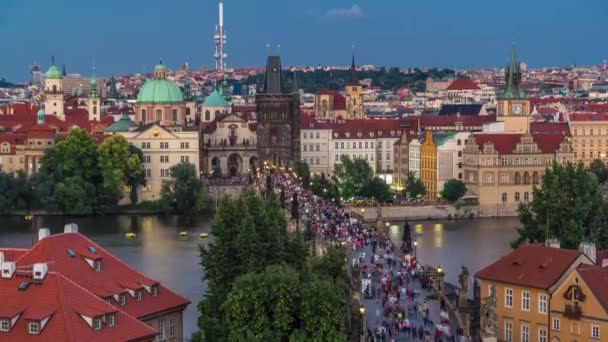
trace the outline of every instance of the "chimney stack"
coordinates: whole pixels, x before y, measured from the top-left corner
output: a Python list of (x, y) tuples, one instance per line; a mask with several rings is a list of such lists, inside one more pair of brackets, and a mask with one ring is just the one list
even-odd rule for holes
[(75, 223), (69, 223), (64, 226), (64, 233), (78, 233), (78, 225)]
[(38, 241), (40, 241), (45, 238), (50, 236), (50, 230), (47, 228), (41, 228), (40, 230), (39, 228)]
[(596, 247), (594, 243), (590, 242), (581, 242), (579, 246), (579, 252), (585, 254), (595, 265), (596, 261)]
[(557, 239), (547, 239), (545, 242), (545, 247), (554, 248), (560, 249), (560, 241)]
[(14, 274), (16, 270), (16, 266), (15, 262), (3, 262), (2, 265), (1, 269), (2, 273), (2, 278), (5, 279), (11, 279)]
[(44, 280), (44, 279), (48, 272), (48, 265), (45, 263), (35, 263), (33, 266), (33, 280), (40, 281)]

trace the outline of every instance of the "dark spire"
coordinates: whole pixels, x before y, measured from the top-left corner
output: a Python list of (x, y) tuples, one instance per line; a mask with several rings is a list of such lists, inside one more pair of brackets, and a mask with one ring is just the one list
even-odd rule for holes
[(510, 59), (505, 68), (505, 89), (499, 96), (499, 98), (525, 98), (526, 95), (521, 88), (521, 77), (522, 79), (521, 67), (517, 60), (516, 53), (516, 49), (515, 44), (513, 44)]
[(297, 73), (294, 69), (293, 76), (292, 93), (299, 93), (299, 89), (297, 81)]
[(354, 86), (355, 86), (359, 85), (358, 78), (357, 69), (356, 71), (355, 54), (354, 49), (353, 47), (352, 61), (350, 70), (351, 74), (349, 85)]
[(67, 75), (66, 71), (65, 64), (63, 64), (62, 69), (62, 76), (66, 77), (65, 76)]

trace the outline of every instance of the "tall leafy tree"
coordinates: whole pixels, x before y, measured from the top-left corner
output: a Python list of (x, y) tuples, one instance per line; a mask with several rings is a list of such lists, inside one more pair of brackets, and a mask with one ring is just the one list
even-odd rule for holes
[(336, 178), (340, 191), (341, 196), (348, 199), (356, 195), (360, 195), (363, 186), (372, 180), (373, 176), (373, 171), (369, 164), (366, 160), (359, 158), (352, 159), (345, 155), (340, 156), (340, 163), (336, 163), (334, 167), (334, 177)]
[(414, 172), (409, 172), (406, 182), (406, 186), (404, 191), (407, 196), (412, 199), (416, 199), (416, 198), (424, 196), (426, 192), (426, 189), (421, 179), (416, 176)]
[(444, 183), (444, 187), (441, 193), (442, 197), (451, 203), (456, 201), (466, 194), (466, 187), (464, 183), (460, 180), (454, 179), (449, 179)]
[(533, 199), (530, 203), (520, 205), (519, 217), (523, 227), (518, 230), (519, 236), (511, 245), (516, 247), (526, 242), (542, 242), (547, 238), (559, 238), (562, 247), (569, 248), (577, 248), (581, 241), (592, 241), (600, 248), (608, 247), (608, 230), (606, 225), (608, 221), (608, 210), (595, 176), (586, 170), (582, 164), (575, 166), (571, 164), (565, 165), (554, 165), (547, 169), (542, 179), (542, 187), (533, 189)]
[(120, 135), (113, 135), (102, 143), (99, 148), (98, 163), (103, 179), (103, 189), (116, 197), (115, 201), (119, 201), (122, 196), (122, 190), (126, 184), (131, 186), (130, 197), (133, 205), (137, 200), (137, 187), (142, 181), (144, 175), (143, 158), (136, 147), (130, 147), (130, 145), (124, 137)]
[(182, 162), (175, 165), (170, 168), (171, 180), (164, 183), (161, 190), (161, 201), (169, 205), (175, 211), (179, 213), (190, 214), (196, 211), (199, 194), (201, 190), (202, 186), (194, 165), (187, 162)]
[(306, 162), (301, 161), (297, 161), (294, 165), (294, 171), (306, 189), (309, 189), (310, 187), (311, 176), (309, 166)]
[(368, 198), (373, 198), (382, 203), (386, 202), (391, 199), (391, 194), (389, 185), (382, 179), (377, 176), (375, 176), (364, 185), (361, 190), (361, 195)]
[(597, 178), (599, 183), (602, 184), (608, 180), (608, 168), (605, 163), (601, 160), (600, 159), (596, 159), (591, 162), (588, 168), (588, 170), (594, 174)]

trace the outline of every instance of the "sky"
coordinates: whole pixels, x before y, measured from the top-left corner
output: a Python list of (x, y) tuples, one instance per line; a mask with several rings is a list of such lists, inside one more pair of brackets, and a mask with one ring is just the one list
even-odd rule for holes
[[(225, 25), (227, 36), (228, 67), (263, 66), (268, 53), (280, 53), (284, 65), (349, 65), (354, 44), (358, 64), (412, 67), (478, 68), (504, 66), (513, 42), (517, 45), (519, 58), (531, 67), (599, 64), (608, 57), (608, 0), (299, 0), (225, 0)], [(212, 38), (217, 20), (218, 0), (0, 0), (0, 77), (19, 82), (29, 78), (29, 65), (35, 61), (46, 70), (53, 54), (59, 65), (65, 64), (68, 72), (90, 75), (93, 64), (99, 76), (125, 73), (150, 72), (160, 58), (172, 69), (187, 61), (191, 68), (214, 67)]]

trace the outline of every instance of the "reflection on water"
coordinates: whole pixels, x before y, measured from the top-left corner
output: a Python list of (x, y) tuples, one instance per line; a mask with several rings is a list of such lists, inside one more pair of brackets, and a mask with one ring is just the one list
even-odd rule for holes
[[(200, 233), (209, 233), (209, 219), (204, 217), (188, 218), (172, 216), (164, 217), (129, 215), (119, 216), (87, 217), (36, 217), (31, 222), (27, 222), (21, 217), (0, 217), (0, 247), (30, 247), (37, 239), (37, 232), (40, 227), (49, 228), (53, 234), (62, 232), (65, 223), (76, 222), (81, 232), (133, 267), (187, 298), (192, 302), (185, 311), (184, 322), (185, 336), (189, 337), (196, 329), (197, 313), (197, 304), (206, 289), (201, 280), (203, 275), (199, 262), (199, 243), (206, 244), (208, 239), (199, 239)], [(131, 239), (124, 237), (127, 232), (135, 233), (136, 237)], [(185, 238), (178, 235), (182, 231), (189, 231), (189, 236)]]

